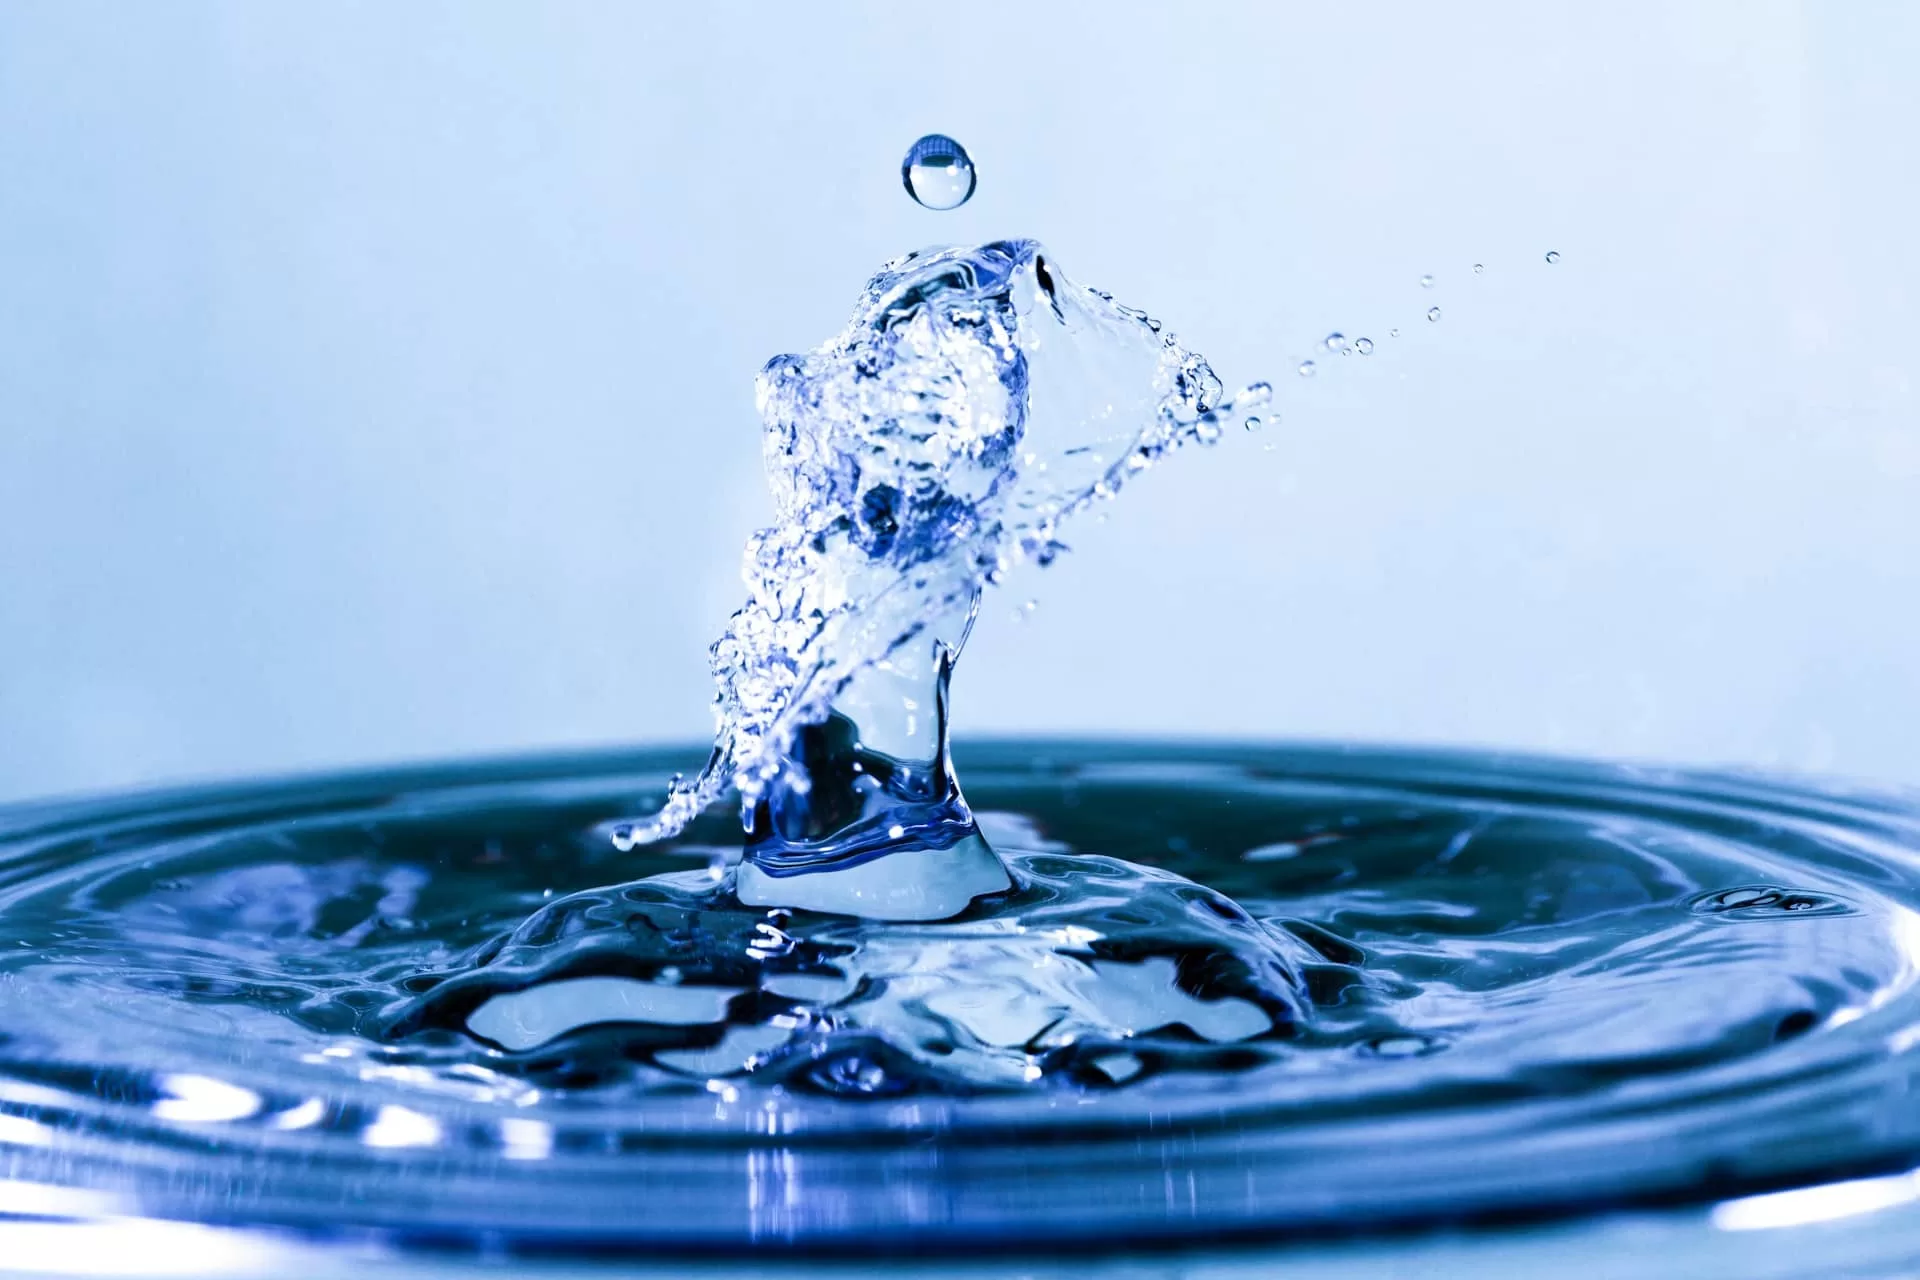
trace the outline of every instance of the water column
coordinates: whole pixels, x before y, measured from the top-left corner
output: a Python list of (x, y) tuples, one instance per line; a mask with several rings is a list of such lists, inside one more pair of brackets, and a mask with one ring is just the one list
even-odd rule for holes
[(773, 783), (751, 811), (747, 848), (736, 882), (737, 897), (747, 905), (828, 911), (887, 921), (927, 921), (951, 918), (980, 896), (1010, 888), (1009, 875), (980, 833), (958, 785), (949, 754), (948, 702), (951, 673), (976, 611), (970, 605), (897, 647), (888, 657), (858, 672), (823, 721), (802, 727)]

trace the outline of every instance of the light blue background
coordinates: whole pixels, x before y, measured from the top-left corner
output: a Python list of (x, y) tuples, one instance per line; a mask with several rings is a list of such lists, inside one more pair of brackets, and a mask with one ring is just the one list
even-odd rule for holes
[[(1166, 318), (1232, 382), (1273, 376), (1285, 422), (1149, 475), (1100, 523), (1069, 531), (1077, 553), (991, 599), (957, 688), (961, 730), (1169, 731), (1482, 743), (1682, 761), (1763, 764), (1920, 781), (1920, 415), (1915, 409), (1920, 6), (1908, 4), (1118, 4), (816, 5), (119, 3), (0, 0), (0, 798), (172, 779), (552, 745), (701, 738), (708, 727), (704, 647), (736, 600), (736, 549), (764, 513), (750, 381), (765, 357), (828, 337), (873, 266), (925, 242), (1037, 235), (1072, 275)], [(931, 128), (963, 138), (982, 165), (978, 197), (953, 215), (911, 206), (896, 179), (905, 145)], [(1326, 357), (1310, 382), (1290, 372), (1329, 329), (1376, 340), (1372, 357)]]

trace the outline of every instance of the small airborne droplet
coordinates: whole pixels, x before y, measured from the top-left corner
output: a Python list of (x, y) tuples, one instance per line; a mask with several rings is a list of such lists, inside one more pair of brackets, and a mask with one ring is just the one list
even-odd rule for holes
[(1244, 421), (1243, 426), (1246, 431), (1251, 432), (1259, 430), (1263, 424), (1262, 419), (1256, 415), (1250, 415)]
[(1433, 288), (1435, 280), (1434, 276), (1430, 274), (1425, 274), (1420, 279), (1420, 285), (1424, 288)]
[(1472, 268), (1474, 274), (1482, 274), (1484, 271), (1484, 265), (1479, 263), (1475, 263)]
[(1370, 354), (1374, 349), (1374, 342), (1369, 338), (1365, 337), (1361, 337), (1354, 344), (1355, 348), (1360, 354), (1365, 355)]
[(1306, 360), (1301, 363), (1298, 368), (1299, 377), (1310, 377), (1314, 376), (1316, 369), (1315, 362), (1311, 360)]
[(913, 142), (902, 163), (902, 182), (910, 196), (923, 207), (941, 211), (954, 209), (966, 203), (974, 192), (977, 182), (975, 167), (966, 150), (955, 140), (945, 135), (929, 134)]
[(1400, 332), (1398, 328), (1393, 328), (1389, 330), (1389, 338), (1397, 338)]
[(1545, 261), (1549, 264), (1557, 263), (1560, 258), (1560, 254), (1556, 251), (1548, 251), (1545, 256)]
[(1425, 315), (1430, 322), (1436, 322), (1440, 320), (1442, 313), (1440, 307), (1436, 306), (1430, 308)]
[(1332, 351), (1344, 350), (1348, 342), (1342, 333), (1336, 331), (1329, 334), (1324, 341), (1325, 348)]

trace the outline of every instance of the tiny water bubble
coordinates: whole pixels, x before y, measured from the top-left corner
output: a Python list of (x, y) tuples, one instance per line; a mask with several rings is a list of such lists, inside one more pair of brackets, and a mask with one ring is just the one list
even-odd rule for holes
[(1354, 347), (1360, 354), (1364, 355), (1371, 354), (1375, 345), (1371, 339), (1366, 337), (1361, 337), (1355, 342)]
[(1419, 283), (1422, 288), (1434, 288), (1435, 278), (1432, 274), (1425, 274), (1420, 277)]
[(1473, 273), (1477, 275), (1484, 273), (1484, 265), (1480, 263), (1474, 263), (1472, 269)]
[(1330, 351), (1345, 350), (1348, 341), (1342, 333), (1336, 331), (1327, 335), (1324, 341), (1324, 346)]
[(977, 175), (974, 164), (967, 152), (957, 141), (943, 134), (928, 134), (915, 141), (903, 158), (901, 173), (903, 185), (911, 197), (925, 208), (942, 211), (958, 208), (970, 199), (977, 185)]
[(1397, 328), (1393, 328), (1389, 330), (1389, 338), (1397, 338), (1400, 334), (1400, 330)]
[(1427, 310), (1426, 317), (1429, 322), (1436, 322), (1440, 320), (1442, 315), (1441, 310), (1437, 305)]
[(1298, 374), (1302, 377), (1313, 377), (1316, 372), (1316, 366), (1314, 360), (1305, 360), (1298, 366)]
[(1549, 264), (1557, 263), (1560, 259), (1560, 254), (1556, 251), (1550, 251), (1545, 254), (1545, 262)]
[(1249, 432), (1258, 431), (1263, 425), (1263, 420), (1258, 415), (1250, 415), (1244, 421), (1243, 425), (1245, 430)]

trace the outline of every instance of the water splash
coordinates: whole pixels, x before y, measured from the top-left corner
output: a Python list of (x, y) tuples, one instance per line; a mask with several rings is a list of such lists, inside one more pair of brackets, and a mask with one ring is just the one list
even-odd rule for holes
[[(845, 330), (811, 354), (775, 357), (758, 376), (758, 402), (777, 521), (748, 540), (743, 571), (750, 597), (711, 649), (718, 731), (711, 757), (697, 777), (676, 782), (658, 814), (614, 830), (621, 848), (672, 836), (732, 788), (739, 792), (754, 873), (798, 871), (773, 859), (799, 850), (799, 862), (868, 858), (888, 847), (953, 845), (968, 837), (971, 821), (944, 760), (944, 685), (970, 625), (978, 593), (1023, 560), (1047, 564), (1061, 551), (1060, 524), (1187, 442), (1209, 442), (1272, 395), (1261, 383), (1228, 400), (1210, 366), (1151, 317), (1070, 281), (1035, 241), (1020, 240), (909, 253), (870, 280)], [(843, 774), (831, 795), (821, 792), (829, 770)]]

